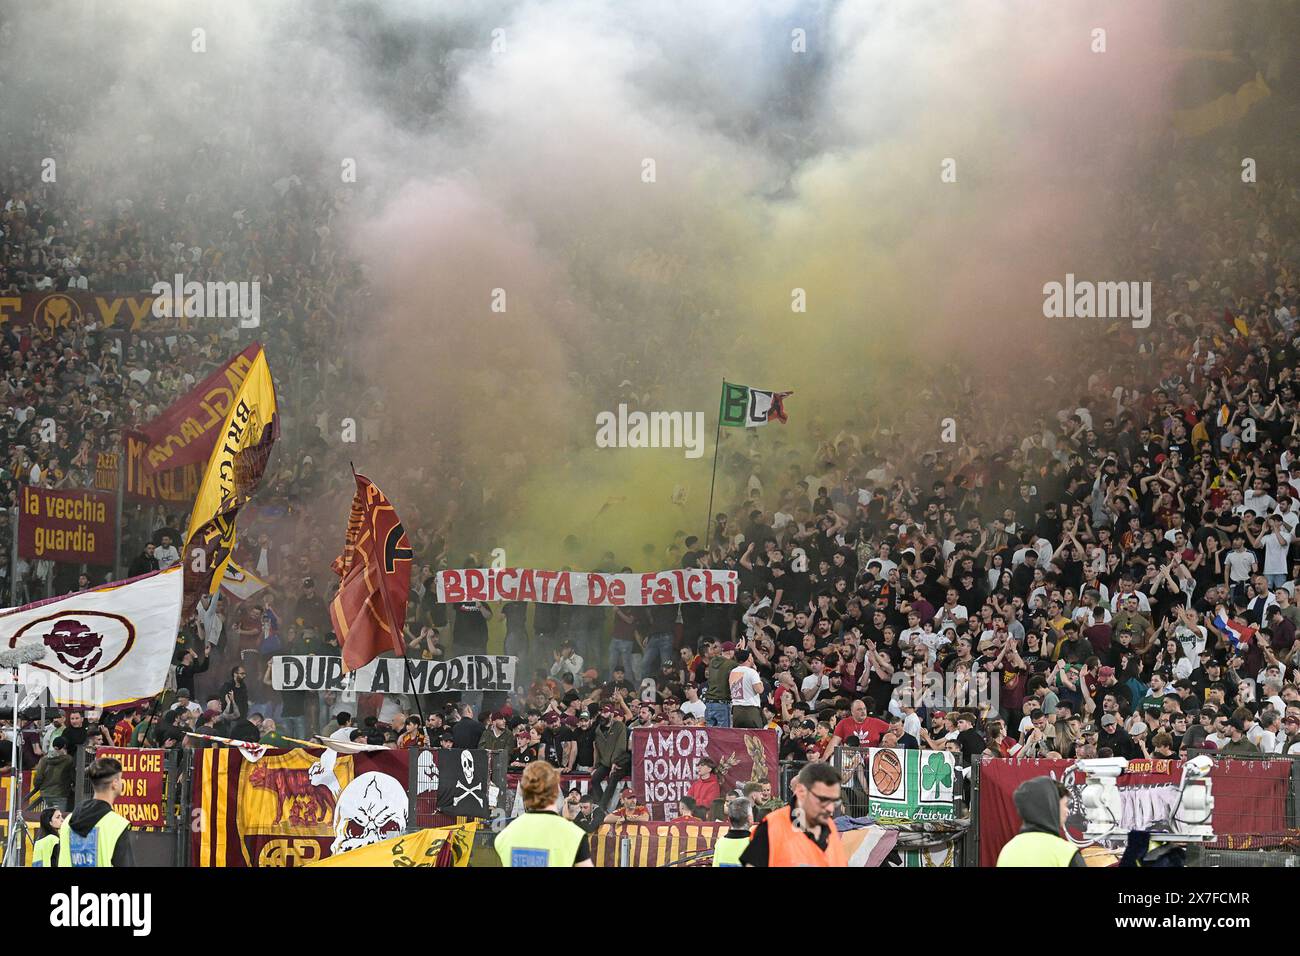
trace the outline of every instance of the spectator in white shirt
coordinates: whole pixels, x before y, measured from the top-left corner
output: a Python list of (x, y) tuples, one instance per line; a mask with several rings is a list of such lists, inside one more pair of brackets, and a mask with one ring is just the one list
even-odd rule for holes
[(1267, 580), (1270, 588), (1280, 587), (1289, 577), (1289, 564), (1288, 557), (1292, 536), (1290, 529), (1285, 525), (1279, 515), (1271, 514), (1266, 518), (1266, 531), (1258, 537), (1251, 536), (1251, 546), (1258, 548), (1262, 546), (1265, 552), (1264, 566), (1262, 573)]
[(684, 688), (686, 699), (679, 708), (684, 717), (693, 717), (701, 719), (705, 717), (706, 710), (704, 702), (699, 698), (699, 689), (693, 682), (687, 682)]
[(1252, 487), (1244, 492), (1241, 509), (1254, 511), (1256, 515), (1265, 515), (1277, 508), (1277, 501), (1265, 490), (1263, 477), (1255, 477), (1252, 483)]
[(1300, 516), (1292, 506), (1292, 500), (1289, 496), (1283, 498), (1279, 501), (1277, 510), (1274, 512), (1274, 516), (1278, 517), (1286, 527), (1290, 533), (1294, 535), (1297, 525), (1300, 524)]
[(160, 570), (164, 570), (180, 562), (179, 552), (172, 542), (170, 534), (162, 534), (161, 539), (161, 544), (155, 547), (154, 556), (157, 561)]
[(1248, 740), (1256, 746), (1262, 754), (1276, 754), (1281, 752), (1280, 743), (1278, 732), (1280, 728), (1280, 719), (1277, 713), (1270, 708), (1266, 708), (1261, 714), (1258, 721), (1254, 721), (1247, 735)]
[(820, 657), (815, 657), (810, 661), (811, 672), (801, 683), (801, 695), (804, 700), (815, 707), (819, 696), (829, 688), (829, 677), (824, 671), (824, 664)]

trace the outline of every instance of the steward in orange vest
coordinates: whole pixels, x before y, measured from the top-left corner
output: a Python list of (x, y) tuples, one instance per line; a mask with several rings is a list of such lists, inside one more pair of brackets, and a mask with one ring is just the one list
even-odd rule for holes
[(833, 820), (840, 798), (840, 773), (827, 763), (809, 763), (802, 769), (792, 785), (792, 804), (767, 815), (756, 827), (749, 845), (739, 858), (742, 865), (760, 867), (788, 867), (801, 866), (824, 867), (847, 867), (847, 858)]

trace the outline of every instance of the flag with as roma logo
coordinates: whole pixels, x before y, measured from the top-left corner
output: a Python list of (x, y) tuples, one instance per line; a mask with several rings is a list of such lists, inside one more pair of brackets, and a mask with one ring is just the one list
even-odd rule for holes
[(13, 650), (33, 644), (45, 647), (45, 656), (20, 668), (20, 679), (29, 694), (46, 687), (58, 706), (109, 708), (138, 702), (155, 696), (164, 689), (180, 623), (183, 579), (179, 566), (135, 578), (30, 604), (0, 613), (0, 649)]
[(344, 549), (332, 566), (341, 579), (340, 589), (330, 604), (330, 616), (341, 647), (344, 671), (349, 672), (360, 669), (388, 648), (400, 656), (404, 651), (402, 632), (406, 616), (413, 552), (394, 507), (378, 486), (367, 478), (354, 472), (357, 489), (353, 500)]

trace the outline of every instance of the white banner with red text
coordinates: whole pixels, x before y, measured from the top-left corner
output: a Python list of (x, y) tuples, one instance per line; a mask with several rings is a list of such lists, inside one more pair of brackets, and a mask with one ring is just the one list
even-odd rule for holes
[(645, 573), (609, 574), (592, 572), (552, 571), (512, 568), (443, 570), (436, 575), (437, 598), (440, 603), (457, 603), (509, 601), (586, 606), (649, 606), (687, 603), (732, 604), (737, 600), (737, 573), (731, 570), (685, 569)]

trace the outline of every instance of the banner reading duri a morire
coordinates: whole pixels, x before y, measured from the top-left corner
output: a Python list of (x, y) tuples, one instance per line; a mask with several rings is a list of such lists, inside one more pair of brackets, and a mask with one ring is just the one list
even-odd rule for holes
[(278, 691), (308, 690), (312, 691), (331, 690), (365, 693), (409, 693), (424, 694), (444, 692), (489, 691), (509, 692), (515, 685), (517, 658), (503, 655), (470, 655), (439, 661), (391, 658), (378, 658), (350, 673), (345, 673), (341, 657), (283, 655), (272, 658), (272, 687)]

